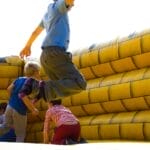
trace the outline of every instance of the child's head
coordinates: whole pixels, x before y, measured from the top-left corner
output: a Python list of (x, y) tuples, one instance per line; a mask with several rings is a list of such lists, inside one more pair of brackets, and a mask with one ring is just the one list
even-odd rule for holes
[(53, 100), (48, 103), (51, 104), (53, 106), (57, 105), (61, 105), (61, 101), (62, 103), (61, 99), (56, 99), (58, 100)]
[(5, 112), (7, 105), (7, 103), (3, 102), (4, 103), (0, 103), (0, 115), (1, 115)]
[(38, 62), (30, 61), (26, 63), (24, 67), (24, 72), (26, 76), (30, 77), (35, 75), (36, 73), (39, 74), (40, 68), (40, 64)]

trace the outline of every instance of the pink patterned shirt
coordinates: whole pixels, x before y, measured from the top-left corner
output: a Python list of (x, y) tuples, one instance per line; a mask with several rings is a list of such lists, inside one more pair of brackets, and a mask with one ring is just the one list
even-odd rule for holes
[(55, 105), (53, 106), (47, 110), (45, 117), (44, 126), (44, 131), (49, 131), (50, 126), (50, 122), (52, 122), (53, 121), (57, 127), (61, 126), (62, 125), (70, 125), (77, 124), (79, 122), (77, 118), (74, 116), (70, 110), (62, 105)]

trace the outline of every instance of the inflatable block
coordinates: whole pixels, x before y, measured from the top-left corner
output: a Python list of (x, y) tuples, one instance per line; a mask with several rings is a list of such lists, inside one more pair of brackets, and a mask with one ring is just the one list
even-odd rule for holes
[(29, 143), (36, 143), (35, 137), (35, 133), (27, 133), (26, 138), (25, 136), (25, 141)]
[(115, 73), (110, 63), (103, 63), (105, 64), (101, 64), (94, 66), (92, 66), (92, 69), (96, 77), (99, 77), (111, 75)]
[(62, 104), (65, 106), (71, 106), (72, 104), (71, 100), (71, 96), (66, 97), (62, 98)]
[(122, 112), (126, 111), (126, 109), (122, 103), (121, 100), (115, 100), (117, 101), (112, 101), (104, 102), (101, 104), (106, 112), (108, 113), (117, 112)]
[(112, 125), (108, 124), (103, 124), (105, 125), (100, 125), (99, 132), (100, 136), (102, 140), (107, 139), (119, 139), (120, 138), (119, 129), (119, 124), (110, 124)]
[(2, 90), (0, 90), (0, 99), (7, 100), (9, 99), (9, 97), (8, 93), (6, 89)]
[(117, 100), (122, 99), (131, 98), (130, 83), (121, 83), (123, 84), (119, 84), (110, 86), (109, 90), (109, 94), (110, 100)]
[[(0, 65), (0, 78), (4, 78), (2, 77), (7, 78), (18, 78), (16, 77), (22, 76), (22, 69), (24, 69), (20, 66), (16, 66), (6, 65)], [(9, 73), (8, 71), (9, 69)]]
[(111, 85), (118, 84), (120, 83), (122, 78), (124, 74), (122, 73), (118, 74), (116, 74), (105, 77), (100, 84), (100, 86), (107, 86)]
[(87, 89), (86, 91), (84, 91), (74, 95), (72, 95), (72, 105), (79, 105), (88, 104), (89, 102), (89, 93)]
[(88, 89), (86, 90), (95, 88), (99, 87), (101, 82), (102, 82), (103, 78), (99, 78), (95, 79), (89, 80), (87, 82), (87, 86), (86, 89)]
[(113, 69), (116, 73), (126, 72), (129, 71), (137, 69), (136, 68), (136, 67), (131, 57), (126, 57), (128, 58), (125, 58), (114, 61), (111, 62), (111, 65)]
[(86, 117), (81, 117), (79, 118), (80, 124), (80, 125), (84, 126), (82, 125), (90, 125), (92, 120), (94, 117), (92, 116), (84, 116)]
[(144, 96), (144, 98), (146, 102), (150, 109), (150, 96)]
[(92, 125), (105, 124), (110, 124), (111, 120), (115, 114), (116, 113), (107, 113), (109, 114), (104, 114), (98, 115), (93, 118), (91, 122)]
[(124, 73), (123, 77), (121, 81), (122, 83), (126, 82), (139, 80), (143, 79), (144, 75), (146, 71), (146, 68), (141, 68), (143, 69), (135, 70), (128, 72)]
[(133, 119), (136, 114), (136, 111), (132, 111), (134, 112), (125, 112), (115, 113), (117, 114), (112, 117), (114, 118), (112, 118), (110, 123), (131, 123)]
[(126, 99), (122, 100), (123, 104), (128, 111), (142, 110), (146, 110), (150, 108), (149, 107), (145, 99), (143, 98), (145, 97), (136, 97), (138, 98), (134, 98)]
[(99, 128), (98, 125), (91, 125), (89, 126), (81, 126), (81, 137), (85, 137), (85, 139), (94, 140), (99, 139), (99, 131), (98, 133)]
[(96, 115), (106, 113), (106, 112), (101, 105), (102, 104), (96, 103), (92, 104), (83, 105), (83, 108), (88, 115)]
[(150, 79), (146, 79), (137, 81), (131, 83), (131, 88), (133, 97), (147, 96), (150, 95)]
[(120, 127), (120, 131), (121, 139), (136, 140), (144, 140), (143, 129), (143, 123), (138, 123), (130, 124), (132, 123), (128, 123), (124, 124), (121, 124)]
[(143, 122), (150, 122), (150, 116), (149, 118), (150, 115), (150, 111), (149, 110), (145, 111), (147, 110), (143, 111), (141, 111), (136, 114), (133, 120), (133, 122), (140, 122), (138, 123)]
[(89, 91), (90, 102), (93, 103), (102, 102), (110, 100), (109, 99), (108, 91), (109, 87), (103, 87), (99, 88), (91, 89)]
[(144, 133), (143, 132), (145, 139), (143, 139), (149, 141), (150, 139), (150, 123), (144, 123), (143, 127), (143, 131)]
[(83, 108), (81, 107), (83, 106), (70, 106), (69, 108), (72, 112), (74, 114), (79, 117), (82, 116), (86, 116), (87, 115)]
[(100, 51), (96, 50), (94, 51), (92, 51), (88, 53), (82, 54), (80, 58), (81, 58), (81, 68), (83, 68), (91, 66), (98, 65), (99, 63), (98, 52)]
[(9, 84), (10, 83), (9, 78), (0, 78), (0, 89), (7, 89), (7, 88)]
[(150, 52), (150, 34), (145, 34), (147, 35), (143, 35), (141, 39), (142, 43), (141, 41), (142, 52)]
[(134, 38), (126, 41), (124, 42), (119, 43), (119, 54), (120, 58), (126, 58), (127, 57), (136, 55), (141, 54), (141, 42), (139, 41), (141, 41), (139, 37), (138, 38)]
[(134, 56), (133, 57), (134, 62), (137, 67), (139, 68), (150, 67), (150, 51), (149, 53), (145, 53), (140, 55)]
[(143, 77), (145, 78), (145, 79), (150, 77), (150, 68), (146, 68), (146, 70)]
[(80, 69), (80, 71), (84, 76), (86, 80), (93, 79), (95, 78), (95, 76), (91, 68), (89, 67), (85, 68)]
[(81, 67), (81, 63), (80, 65), (81, 62), (80, 55), (77, 55), (72, 57), (72, 61), (76, 66), (79, 70)]
[(100, 48), (99, 57), (101, 63), (105, 63), (119, 59), (118, 50), (118, 43), (114, 44), (116, 45), (107, 46), (101, 49)]
[(43, 143), (43, 132), (42, 131), (40, 132), (36, 132), (35, 135), (35, 141), (38, 143)]

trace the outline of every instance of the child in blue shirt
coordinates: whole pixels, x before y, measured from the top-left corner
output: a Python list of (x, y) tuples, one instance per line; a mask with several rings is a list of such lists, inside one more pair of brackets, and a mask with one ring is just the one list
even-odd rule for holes
[(29, 84), (30, 82), (30, 86), (27, 91), (22, 92), (31, 99), (37, 98), (36, 97), (37, 93), (39, 93), (39, 88), (38, 88), (40, 76), (39, 73), (40, 67), (38, 63), (32, 61), (25, 64), (24, 69), (25, 77), (20, 77), (15, 80), (7, 89), (9, 94), (10, 94), (10, 98), (5, 112), (5, 120), (2, 125), (1, 123), (0, 126), (0, 135), (3, 135), (9, 131), (11, 127), (13, 127), (15, 131), (16, 137), (16, 142), (24, 142), (25, 137), (26, 133), (27, 117), (27, 109), (29, 109), (32, 113), (34, 115), (38, 115), (38, 111), (34, 106), (30, 100), (28, 99), (23, 100), (22, 97), (19, 96), (19, 93), (23, 86), (27, 83)]

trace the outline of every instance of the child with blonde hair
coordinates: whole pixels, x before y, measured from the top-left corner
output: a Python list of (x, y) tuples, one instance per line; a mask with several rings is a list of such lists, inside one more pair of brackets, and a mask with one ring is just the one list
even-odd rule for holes
[[(27, 117), (27, 109), (29, 109), (32, 113), (34, 115), (38, 115), (39, 112), (34, 106), (30, 99), (32, 99), (36, 98), (37, 93), (39, 93), (38, 88), (40, 76), (39, 72), (40, 70), (40, 65), (36, 62), (30, 61), (25, 64), (24, 69), (25, 76), (17, 78), (16, 80), (11, 83), (7, 89), (10, 96), (10, 97), (5, 113), (5, 120), (3, 124), (0, 124), (0, 135), (2, 135), (9, 131), (12, 126), (14, 128), (16, 136), (16, 142), (24, 142), (25, 137), (26, 133)], [(28, 89), (26, 90), (25, 91), (23, 87), (27, 85), (28, 85)]]

